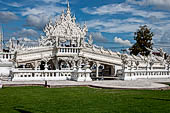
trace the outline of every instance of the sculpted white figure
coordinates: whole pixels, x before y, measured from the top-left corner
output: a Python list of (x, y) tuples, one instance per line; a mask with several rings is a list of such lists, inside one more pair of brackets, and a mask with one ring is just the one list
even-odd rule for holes
[(165, 53), (161, 47), (160, 49), (159, 52), (160, 50), (160, 55), (164, 58)]
[(91, 47), (93, 45), (93, 41), (91, 33), (89, 36), (88, 43)]
[(124, 67), (125, 67), (129, 64), (128, 57), (126, 54), (121, 54), (121, 58), (123, 66)]

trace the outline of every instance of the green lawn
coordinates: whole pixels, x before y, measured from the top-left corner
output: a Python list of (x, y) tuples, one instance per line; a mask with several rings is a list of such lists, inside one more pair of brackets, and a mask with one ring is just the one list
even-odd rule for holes
[(143, 90), (120, 90), (100, 89), (96, 89), (85, 87), (60, 88), (54, 88), (34, 87), (11, 87), (7, 88), (0, 89), (0, 113), (115, 113), (152, 113), (170, 113), (170, 90), (165, 91)]

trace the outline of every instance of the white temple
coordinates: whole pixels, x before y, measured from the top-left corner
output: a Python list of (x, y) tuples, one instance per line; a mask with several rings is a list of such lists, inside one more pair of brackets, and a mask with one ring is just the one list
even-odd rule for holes
[[(11, 39), (9, 42), (9, 52), (3, 52), (1, 49), (0, 56), (0, 75), (1, 79), (6, 79), (14, 81), (44, 80), (63, 80), (86, 81), (90, 81), (102, 78), (113, 78), (125, 80), (134, 80), (142, 78), (148, 79), (149, 78), (169, 78), (170, 74), (169, 70), (170, 56), (166, 60), (164, 57), (164, 52), (160, 49), (161, 56), (156, 56), (151, 52), (150, 57), (137, 56), (133, 56), (125, 54), (121, 54), (117, 52), (112, 52), (111, 50), (107, 50), (102, 47), (99, 47), (93, 44), (93, 38), (91, 35), (87, 36), (88, 29), (86, 24), (82, 27), (76, 23), (76, 17), (71, 15), (70, 7), (68, 2), (67, 10), (62, 12), (59, 19), (56, 20), (54, 25), (51, 20), (44, 28), (44, 36), (41, 36), (39, 42), (39, 46), (35, 47), (26, 47), (22, 45), (15, 45)], [(2, 34), (0, 39), (2, 40)], [(88, 40), (87, 42), (84, 40)]]

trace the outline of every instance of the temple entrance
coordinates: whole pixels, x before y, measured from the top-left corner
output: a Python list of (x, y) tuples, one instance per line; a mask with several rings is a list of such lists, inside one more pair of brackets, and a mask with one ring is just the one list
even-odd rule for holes
[(103, 66), (106, 67), (102, 70), (103, 76), (112, 76), (112, 67), (107, 65)]
[(92, 78), (94, 79), (98, 79), (113, 80), (115, 77), (115, 69), (114, 65), (100, 64), (102, 63), (96, 62), (98, 63), (93, 63), (91, 66), (92, 73), (91, 74)]

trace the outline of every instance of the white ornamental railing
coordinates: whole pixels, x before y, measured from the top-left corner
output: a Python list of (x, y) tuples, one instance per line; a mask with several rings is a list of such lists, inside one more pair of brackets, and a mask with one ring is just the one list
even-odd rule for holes
[(0, 59), (10, 60), (14, 58), (14, 54), (13, 53), (3, 52), (1, 53), (0, 54)]
[(80, 71), (76, 70), (20, 70), (16, 69), (14, 70), (13, 70), (11, 74), (12, 74), (12, 81), (26, 81), (43, 80), (67, 80), (84, 81), (91, 81), (90, 74), (91, 71), (87, 70), (88, 69)]
[(23, 81), (38, 80), (66, 80), (71, 79), (71, 73), (74, 71), (70, 70), (63, 70), (65, 71), (61, 70), (18, 70), (16, 69), (12, 71), (12, 81)]
[(78, 47), (59, 47), (61, 48), (56, 48), (58, 49), (58, 53), (63, 53), (61, 54), (67, 53), (65, 54), (71, 53), (72, 54), (76, 54), (80, 53), (80, 48)]
[(124, 70), (123, 75), (122, 74), (121, 79), (128, 80), (145, 79), (160, 78), (170, 78), (170, 71), (168, 70), (163, 69), (165, 70), (156, 69), (158, 70)]

